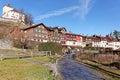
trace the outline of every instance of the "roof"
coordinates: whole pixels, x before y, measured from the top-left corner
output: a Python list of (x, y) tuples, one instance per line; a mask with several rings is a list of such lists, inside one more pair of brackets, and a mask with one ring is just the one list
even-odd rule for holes
[(111, 35), (107, 35), (109, 36), (106, 36), (107, 41), (109, 42), (114, 41), (118, 41), (116, 38)]
[(58, 30), (60, 33), (62, 29), (63, 29), (67, 30), (63, 27), (62, 28), (54, 27), (50, 27), (52, 26), (48, 27), (43, 24), (44, 23), (40, 23), (35, 25), (34, 25), (24, 29), (22, 30), (26, 30), (37, 27), (40, 25), (43, 25), (47, 30), (52, 31), (56, 29), (58, 29)]
[(42, 23), (38, 24), (37, 24), (27, 28), (23, 29), (24, 30), (28, 30), (29, 29), (38, 27), (39, 25), (43, 25), (44, 27), (50, 31), (51, 31), (51, 28), (50, 28), (46, 26)]
[(77, 36), (81, 36), (84, 37), (82, 35), (73, 33), (71, 32), (67, 32), (64, 34), (73, 35)]
[(9, 4), (7, 4), (4, 6), (11, 7), (11, 5)]
[(58, 29), (61, 31), (63, 29), (65, 29), (65, 31), (68, 31), (66, 29), (67, 28), (63, 27)]
[(64, 27), (61, 28), (57, 27), (48, 27), (52, 30), (58, 29), (58, 30), (60, 33), (62, 29), (65, 29), (65, 31), (67, 31), (66, 28)]
[(12, 8), (10, 4), (8, 4), (4, 5), (13, 9), (9, 11), (12, 11), (23, 14), (25, 15), (26, 14), (21, 11), (14, 8)]

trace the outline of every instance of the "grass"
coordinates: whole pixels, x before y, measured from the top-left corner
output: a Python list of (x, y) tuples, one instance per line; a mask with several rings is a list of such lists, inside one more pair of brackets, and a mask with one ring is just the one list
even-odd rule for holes
[(4, 52), (2, 51), (7, 52), (21, 52), (19, 50), (15, 50), (9, 49), (0, 49), (1, 52)]
[(33, 58), (47, 63), (50, 62), (54, 63), (55, 61), (54, 57), (52, 56), (35, 56), (37, 57), (33, 57)]
[(41, 65), (36, 64), (29, 62), (19, 59), (5, 59), (7, 60), (0, 61), (0, 80), (53, 80), (53, 78), (52, 74), (49, 73), (49, 68)]
[(97, 71), (103, 75), (109, 80), (119, 80), (120, 78), (120, 70), (107, 67), (100, 64), (89, 61), (87, 61), (79, 60), (88, 66), (89, 67)]
[[(23, 51), (18, 50), (4, 49), (0, 49), (1, 55), (0, 53), (0, 58), (2, 55), (3, 59), (9, 58), (13, 58), (24, 57), (32, 57), (34, 59), (42, 61), (48, 63), (48, 62), (55, 63), (56, 61), (55, 56), (41, 56), (43, 55), (39, 56), (35, 53), (32, 52), (32, 55), (31, 52), (32, 51), (21, 52)], [(4, 53), (5, 53), (5, 54), (4, 55)], [(7, 54), (6, 55), (6, 53), (7, 53)]]

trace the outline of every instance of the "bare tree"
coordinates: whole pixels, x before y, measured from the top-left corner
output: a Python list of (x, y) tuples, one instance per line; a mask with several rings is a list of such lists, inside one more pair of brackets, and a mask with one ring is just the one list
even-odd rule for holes
[(32, 26), (30, 25), (34, 24), (33, 17), (30, 13), (26, 13), (25, 20), (25, 24), (29, 26)]
[(9, 29), (6, 27), (0, 27), (0, 39), (3, 39), (8, 37), (9, 35), (10, 29)]
[(25, 9), (20, 9), (19, 11), (23, 14), (25, 14), (25, 24), (29, 26), (32, 26), (30, 25), (34, 24), (33, 17), (30, 13), (27, 13), (23, 10)]

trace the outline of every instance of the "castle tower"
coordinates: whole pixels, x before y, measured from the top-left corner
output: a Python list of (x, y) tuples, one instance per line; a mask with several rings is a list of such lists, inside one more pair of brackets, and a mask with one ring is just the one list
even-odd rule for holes
[(11, 4), (7, 4), (3, 7), (2, 16), (4, 18), (8, 17), (8, 12), (14, 9), (9, 5)]

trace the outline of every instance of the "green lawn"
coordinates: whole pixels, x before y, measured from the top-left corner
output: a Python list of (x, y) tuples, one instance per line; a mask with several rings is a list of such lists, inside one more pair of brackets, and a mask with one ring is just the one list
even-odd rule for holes
[(29, 62), (19, 59), (5, 59), (7, 60), (0, 61), (0, 80), (53, 80), (53, 78), (52, 74), (49, 74), (49, 68), (47, 67), (36, 64)]
[(0, 49), (1, 52), (20, 52), (20, 50), (16, 50), (8, 49)]
[(37, 56), (32, 58), (35, 58), (33, 59), (39, 60), (43, 62), (49, 63), (47, 62), (53, 62), (51, 63), (55, 62), (55, 59), (51, 56)]

